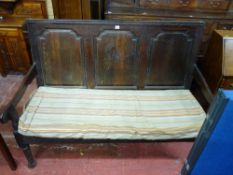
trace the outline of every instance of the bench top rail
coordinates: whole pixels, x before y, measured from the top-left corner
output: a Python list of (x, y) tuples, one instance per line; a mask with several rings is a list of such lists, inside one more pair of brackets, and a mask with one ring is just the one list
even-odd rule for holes
[(123, 89), (187, 89), (191, 86), (192, 74), (203, 29), (203, 22), (149, 21), (96, 21), (90, 20), (86, 21), (70, 20), (28, 20), (26, 26), (30, 43), (33, 61), (36, 65), (38, 74), (37, 81), (39, 86), (71, 86), (83, 88)]

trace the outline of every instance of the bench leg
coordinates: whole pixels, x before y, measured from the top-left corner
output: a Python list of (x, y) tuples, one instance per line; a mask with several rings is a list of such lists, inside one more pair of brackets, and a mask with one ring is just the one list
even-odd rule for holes
[(36, 162), (34, 158), (33, 157), (29, 144), (27, 144), (22, 148), (25, 156), (28, 162), (28, 167), (30, 168), (34, 168), (36, 166)]
[(14, 135), (19, 146), (23, 151), (24, 154), (28, 162), (28, 167), (30, 168), (34, 168), (36, 166), (36, 162), (34, 158), (33, 157), (30, 147), (31, 146), (27, 143), (24, 143), (22, 137), (22, 136), (17, 133), (14, 133)]

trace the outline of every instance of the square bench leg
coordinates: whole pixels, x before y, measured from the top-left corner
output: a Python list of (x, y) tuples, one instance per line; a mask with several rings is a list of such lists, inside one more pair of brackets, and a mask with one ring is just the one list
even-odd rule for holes
[(21, 149), (22, 149), (25, 156), (28, 162), (28, 167), (30, 168), (34, 168), (36, 166), (36, 162), (34, 158), (33, 157), (30, 147), (31, 146), (27, 143), (24, 143), (21, 135), (16, 132), (15, 134), (14, 132), (14, 135), (16, 139), (17, 143)]

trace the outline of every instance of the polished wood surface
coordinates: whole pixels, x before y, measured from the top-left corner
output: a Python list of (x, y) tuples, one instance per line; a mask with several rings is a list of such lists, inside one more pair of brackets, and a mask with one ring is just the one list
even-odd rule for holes
[(3, 16), (0, 20), (0, 74), (4, 75), (4, 76), (10, 72), (17, 72), (26, 73), (31, 65), (30, 55), (25, 41), (23, 27), (24, 22), (28, 18), (47, 18), (46, 4), (46, 0), (21, 0), (8, 7), (12, 8), (3, 8), (6, 10), (3, 12), (0, 7), (0, 16)]
[(24, 39), (21, 33), (23, 32), (19, 29), (15, 28), (8, 29), (10, 28), (0, 28), (0, 35), (2, 34), (2, 36), (0, 36), (1, 47), (2, 54), (1, 55), (4, 61), (3, 60), (5, 67), (6, 71), (10, 71), (12, 69), (19, 72), (27, 72), (30, 66), (30, 61), (29, 56), (27, 52), (26, 43), (25, 45)]
[(21, 1), (13, 2), (8, 2), (7, 4), (4, 2), (0, 2), (1, 4), (0, 11), (0, 15), (8, 16), (21, 17), (27, 17), (42, 18), (47, 17), (46, 2), (46, 0), (19, 0)]
[(0, 61), (2, 69), (1, 74), (5, 75), (10, 71), (22, 72), (26, 73), (30, 66), (30, 60), (25, 41), (24, 40), (22, 29), (21, 29), (17, 27), (1, 27), (0, 25), (0, 52), (1, 50), (0, 57)]
[(218, 88), (233, 89), (233, 74), (232, 70), (233, 64), (233, 60), (232, 51), (233, 47), (232, 43), (233, 39), (233, 31), (223, 30), (216, 30), (213, 34), (210, 41), (210, 45), (209, 45), (205, 59), (205, 61), (202, 67), (202, 70), (208, 84), (212, 92), (215, 93), (217, 92)]
[(104, 0), (65, 0), (67, 1), (61, 0), (52, 0), (53, 5), (54, 17), (57, 19), (102, 19), (103, 8)]
[(61, 0), (53, 0), (53, 6), (55, 14), (55, 18), (68, 19), (82, 19), (82, 6), (81, 1), (83, 0), (65, 0), (67, 1)]
[(82, 19), (92, 19), (92, 10), (91, 7), (92, 9), (91, 5), (90, 0), (82, 0)]
[(84, 86), (90, 88), (136, 88), (140, 89), (147, 88), (161, 89), (168, 88), (186, 88), (190, 87), (196, 52), (198, 48), (198, 42), (201, 38), (202, 28), (202, 23), (197, 22), (195, 23), (185, 22), (177, 24), (177, 22), (141, 22), (89, 21), (29, 21), (27, 24), (34, 62), (37, 63), (38, 79), (39, 85), (69, 85)]
[(33, 2), (34, 1), (29, 2), (25, 1), (21, 3), (15, 7), (13, 15), (22, 17), (30, 17), (28, 16), (39, 18), (43, 18), (45, 15), (47, 18), (46, 10), (44, 10), (45, 8), (45, 4), (39, 3), (35, 1)]

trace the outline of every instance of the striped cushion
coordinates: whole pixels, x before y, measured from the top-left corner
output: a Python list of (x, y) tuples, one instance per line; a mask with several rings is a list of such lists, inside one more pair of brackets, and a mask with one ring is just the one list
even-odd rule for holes
[(24, 135), (29, 136), (33, 136), (53, 138), (71, 138), (94, 139), (128, 139), (132, 140), (141, 139), (151, 140), (162, 139), (169, 139), (192, 138), (196, 136), (205, 118), (206, 114), (200, 106), (189, 90), (100, 90), (44, 87), (39, 87), (28, 104), (23, 114), (20, 118), (19, 125), (19, 132)]

